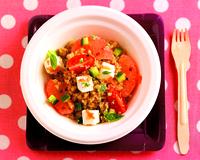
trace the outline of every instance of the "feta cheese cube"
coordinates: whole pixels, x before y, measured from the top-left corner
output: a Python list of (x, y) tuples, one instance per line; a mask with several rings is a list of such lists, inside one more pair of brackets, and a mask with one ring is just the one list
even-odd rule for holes
[(99, 110), (83, 110), (82, 113), (83, 125), (95, 125), (99, 123), (100, 121), (99, 114)]
[(50, 57), (46, 58), (44, 62), (44, 66), (46, 70), (46, 72), (50, 74), (54, 74), (58, 72), (59, 69), (64, 67), (64, 65), (61, 57), (60, 56), (56, 56), (57, 64), (56, 69), (53, 69), (51, 65)]
[(100, 77), (102, 79), (106, 79), (110, 77), (112, 77), (113, 78), (115, 74), (115, 66), (106, 62), (103, 62), (102, 65), (102, 69), (101, 67), (100, 74), (101, 74)]
[(80, 76), (76, 77), (77, 85), (78, 89), (82, 92), (88, 92), (93, 90), (93, 86), (94, 86), (92, 79), (92, 77), (87, 75), (85, 76)]

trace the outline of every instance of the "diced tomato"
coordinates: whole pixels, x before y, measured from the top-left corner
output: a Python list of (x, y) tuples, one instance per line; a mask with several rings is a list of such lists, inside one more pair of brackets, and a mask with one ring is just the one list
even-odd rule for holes
[(47, 98), (52, 95), (53, 95), (58, 99), (59, 99), (61, 95), (59, 91), (60, 84), (61, 83), (56, 80), (50, 79), (46, 84), (45, 89), (45, 93), (46, 91)]
[[(82, 48), (86, 49), (86, 53), (90, 48), (90, 45), (81, 45), (81, 39), (80, 39), (76, 41), (75, 41), (73, 45), (72, 46), (71, 51), (74, 52), (80, 49), (81, 48)], [(90, 39), (89, 40), (90, 42)]]
[(108, 92), (108, 94), (107, 99), (109, 103), (109, 107), (115, 109), (115, 111), (119, 114), (123, 114), (125, 111), (126, 113), (126, 111), (128, 107), (126, 103), (124, 98), (121, 96), (121, 92), (118, 91), (111, 87), (109, 87)]
[(97, 60), (106, 59), (112, 59), (113, 57), (113, 51), (108, 47), (106, 47), (107, 43), (104, 39), (100, 38), (98, 39), (93, 40), (90, 42), (90, 46), (92, 53)]
[(122, 71), (122, 72), (126, 74), (126, 79), (123, 83), (123, 88), (121, 92), (122, 92), (122, 96), (125, 97), (129, 96), (136, 87), (141, 81), (141, 75), (139, 73), (137, 66), (135, 62), (130, 56), (126, 55), (122, 55), (119, 59), (119, 63), (122, 68), (121, 67)]
[(75, 71), (73, 72), (79, 73), (84, 71), (88, 69), (92, 66), (94, 65), (94, 57), (84, 54), (82, 54), (71, 58), (71, 59), (67, 61), (67, 67), (68, 67), (70, 71)]
[(91, 51), (93, 55), (97, 60), (106, 59), (112, 59), (113, 57), (113, 53), (112, 49), (111, 49), (108, 47), (106, 47), (107, 43), (104, 39), (100, 38), (93, 39), (90, 37), (88, 37), (89, 41), (89, 44), (87, 45), (81, 45), (81, 41), (80, 39), (75, 42), (74, 43), (72, 46), (72, 52), (74, 52), (80, 49), (81, 48), (87, 49), (86, 50), (87, 53), (89, 49), (90, 51), (91, 49)]
[(58, 113), (60, 113), (62, 115), (66, 115), (71, 114), (74, 110), (75, 106), (74, 108), (74, 103), (70, 100), (69, 100), (66, 102), (59, 101), (59, 102), (54, 105), (56, 106), (54, 106)]

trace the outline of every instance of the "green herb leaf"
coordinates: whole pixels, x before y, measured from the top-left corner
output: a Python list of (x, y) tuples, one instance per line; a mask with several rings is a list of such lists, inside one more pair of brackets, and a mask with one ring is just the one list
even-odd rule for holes
[(75, 102), (75, 111), (79, 111), (82, 110), (82, 104), (78, 102)]
[(83, 63), (84, 59), (82, 58), (80, 58), (79, 62), (80, 60), (80, 63)]
[(54, 106), (58, 101), (58, 100), (54, 95), (50, 95), (48, 99), (48, 102), (53, 104)]
[(102, 84), (100, 87), (99, 91), (102, 93), (106, 91), (107, 87), (106, 88), (106, 84)]
[(123, 116), (124, 115), (120, 115), (116, 113), (111, 113), (108, 112), (104, 113), (104, 118), (109, 122), (113, 122), (118, 120), (122, 118)]
[(89, 87), (91, 85), (87, 82), (82, 82), (82, 85), (85, 87)]
[(70, 95), (66, 94), (61, 97), (61, 101), (64, 102), (68, 101), (70, 99)]
[(101, 72), (104, 74), (110, 74), (112, 72), (106, 71)]
[(49, 50), (47, 54), (50, 59), (50, 62), (53, 69), (55, 70), (57, 66), (57, 54), (55, 50)]

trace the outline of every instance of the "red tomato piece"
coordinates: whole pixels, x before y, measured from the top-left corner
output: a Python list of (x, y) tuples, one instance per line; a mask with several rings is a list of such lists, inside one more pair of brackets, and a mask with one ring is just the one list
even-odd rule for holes
[(58, 101), (60, 102), (56, 103), (54, 107), (55, 107), (56, 111), (62, 115), (66, 115), (71, 114), (74, 110), (75, 107), (73, 102), (70, 100), (69, 100), (66, 102)]
[(112, 59), (113, 57), (113, 51), (108, 47), (106, 47), (107, 43), (104, 39), (100, 38), (98, 39), (93, 40), (90, 42), (90, 46), (92, 53), (97, 60), (106, 59)]
[(78, 55), (73, 57), (67, 61), (67, 67), (68, 67), (70, 71), (75, 71), (73, 72), (79, 73), (84, 71), (88, 69), (92, 66), (94, 65), (94, 57), (88, 55), (82, 54), (80, 55)]
[(61, 83), (60, 82), (56, 80), (50, 79), (46, 84), (45, 89), (45, 93), (46, 91), (47, 98), (52, 95), (53, 95), (58, 99), (59, 99), (61, 95), (59, 91), (59, 90)]
[(126, 79), (123, 83), (123, 88), (121, 92), (122, 92), (122, 96), (125, 97), (129, 96), (132, 92), (137, 86), (140, 82), (141, 81), (141, 77), (138, 70), (137, 66), (135, 62), (130, 56), (126, 55), (122, 55), (119, 59), (119, 63), (122, 68), (122, 72), (126, 74)]
[(112, 88), (109, 88), (108, 90), (108, 94), (111, 94), (107, 96), (107, 99), (109, 103), (109, 107), (115, 109), (115, 111), (119, 114), (123, 114), (125, 111), (126, 113), (126, 111), (128, 107), (126, 103), (124, 98), (121, 96), (121, 92), (118, 91)]
[[(76, 41), (75, 41), (73, 45), (72, 46), (71, 51), (74, 52), (80, 49), (81, 48), (82, 48), (86, 49), (86, 53), (90, 48), (90, 45), (81, 45), (81, 39), (80, 39)], [(90, 37), (89, 40), (90, 42)]]

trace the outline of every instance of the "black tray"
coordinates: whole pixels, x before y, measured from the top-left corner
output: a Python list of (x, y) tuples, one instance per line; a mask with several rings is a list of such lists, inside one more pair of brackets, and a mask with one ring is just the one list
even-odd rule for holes
[[(161, 64), (161, 69), (162, 73), (161, 84), (159, 94), (155, 104), (152, 110), (148, 116), (137, 128), (127, 135), (115, 141), (103, 144), (93, 145), (83, 145), (69, 142), (59, 138), (55, 136), (42, 127), (35, 119), (27, 108), (27, 115), (26, 138), (27, 144), (31, 149), (36, 150), (69, 150), (73, 151), (80, 150), (78, 151), (100, 150), (107, 151), (111, 150), (114, 151), (118, 150), (123, 151), (139, 151), (158, 150), (162, 148), (164, 144), (165, 140), (165, 102), (164, 71), (164, 29), (162, 19), (158, 15), (154, 14), (133, 14), (129, 16), (136, 20), (145, 29), (152, 39), (157, 49), (159, 56)], [(49, 15), (39, 15), (32, 18), (29, 23), (28, 34), (29, 41), (33, 35), (41, 25), (51, 17), (53, 17)]]

